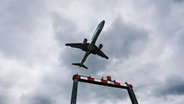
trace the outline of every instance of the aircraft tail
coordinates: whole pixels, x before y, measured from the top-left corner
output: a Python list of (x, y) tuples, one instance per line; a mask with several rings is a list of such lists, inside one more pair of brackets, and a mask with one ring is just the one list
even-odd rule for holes
[(85, 69), (89, 69), (83, 64), (79, 63), (72, 63), (72, 65), (74, 65), (85, 68)]

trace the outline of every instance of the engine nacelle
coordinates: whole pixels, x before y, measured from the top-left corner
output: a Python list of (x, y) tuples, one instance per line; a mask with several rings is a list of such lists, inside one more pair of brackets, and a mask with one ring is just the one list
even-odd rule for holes
[(85, 38), (84, 37), (83, 43), (87, 43), (87, 39)]
[(104, 46), (102, 44), (99, 44), (98, 48), (100, 49)]

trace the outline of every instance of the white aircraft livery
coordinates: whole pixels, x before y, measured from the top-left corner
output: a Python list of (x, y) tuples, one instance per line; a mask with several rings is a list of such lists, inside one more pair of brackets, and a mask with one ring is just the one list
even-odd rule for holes
[(92, 40), (90, 43), (88, 43), (86, 38), (84, 38), (83, 43), (67, 43), (64, 45), (69, 46), (70, 46), (74, 48), (78, 48), (86, 52), (85, 53), (85, 54), (83, 58), (80, 63), (72, 63), (72, 65), (74, 65), (88, 69), (84, 64), (84, 63), (87, 58), (91, 53), (95, 55), (97, 54), (98, 55), (104, 58), (108, 59), (108, 56), (104, 54), (101, 50), (103, 46), (102, 44), (99, 44), (98, 48), (95, 44), (96, 42), (96, 41), (102, 30), (104, 26), (105, 22), (104, 20), (100, 22), (97, 27), (93, 35)]

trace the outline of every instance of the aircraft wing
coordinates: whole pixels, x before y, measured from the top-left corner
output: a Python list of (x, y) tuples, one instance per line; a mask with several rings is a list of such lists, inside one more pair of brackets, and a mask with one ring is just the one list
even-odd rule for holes
[(108, 56), (103, 53), (103, 50), (102, 52), (100, 48), (99, 50), (99, 48), (95, 46), (95, 50), (91, 53), (96, 54), (104, 58), (108, 59)]
[(89, 44), (90, 43), (67, 43), (64, 45), (68, 46), (72, 46), (70, 47), (81, 49), (81, 50), (86, 51)]

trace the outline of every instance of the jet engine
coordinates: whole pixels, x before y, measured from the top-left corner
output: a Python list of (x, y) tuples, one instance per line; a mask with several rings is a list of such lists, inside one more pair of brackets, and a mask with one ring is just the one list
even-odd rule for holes
[(84, 44), (87, 43), (87, 39), (85, 37), (83, 41)]
[(99, 44), (98, 48), (100, 49), (104, 46), (102, 44)]

